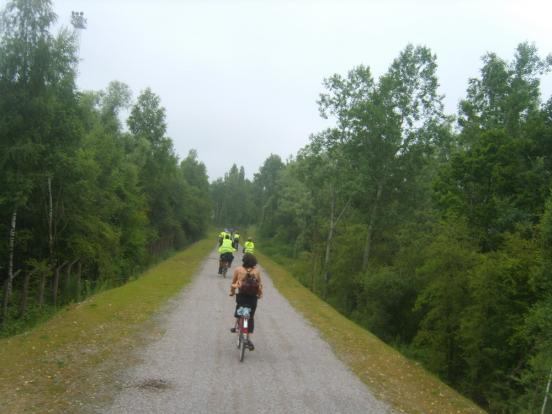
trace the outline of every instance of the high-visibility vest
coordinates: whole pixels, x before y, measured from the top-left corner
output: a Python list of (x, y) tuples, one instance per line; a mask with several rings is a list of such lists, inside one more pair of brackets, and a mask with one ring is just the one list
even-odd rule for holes
[(232, 240), (228, 239), (225, 238), (222, 243), (223, 244), (219, 247), (218, 251), (220, 254), (227, 253), (231, 253), (235, 252), (235, 248), (234, 250), (232, 243)]
[(254, 244), (252, 241), (246, 241), (244, 245), (244, 251), (245, 253), (249, 253), (253, 254), (255, 245)]

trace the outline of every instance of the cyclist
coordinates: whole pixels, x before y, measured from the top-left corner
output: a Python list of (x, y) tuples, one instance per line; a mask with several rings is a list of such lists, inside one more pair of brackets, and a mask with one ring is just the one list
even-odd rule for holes
[(220, 254), (219, 265), (219, 269), (218, 274), (222, 274), (222, 267), (223, 261), (229, 262), (230, 267), (234, 258), (233, 253), (235, 250), (233, 247), (232, 241), (229, 234), (226, 234), (218, 251)]
[(240, 235), (238, 230), (235, 230), (234, 234), (233, 235), (234, 247), (237, 251), (239, 246), (239, 241)]
[(255, 246), (254, 242), (253, 242), (251, 237), (248, 237), (247, 240), (244, 245), (243, 252), (243, 253), (247, 253), (254, 254), (254, 250)]
[(220, 232), (218, 236), (219, 246), (221, 246), (223, 240), (225, 239), (226, 235), (231, 236), (231, 234), (227, 228), (226, 228)]
[[(239, 307), (247, 307), (251, 309), (249, 324), (249, 334), (251, 335), (254, 330), (254, 316), (258, 299), (262, 297), (263, 293), (263, 286), (261, 281), (260, 270), (256, 268), (257, 260), (253, 254), (245, 253), (242, 260), (243, 264), (234, 271), (232, 283), (230, 289), (230, 296), (236, 295), (236, 306), (234, 315), (237, 324), (239, 317), (237, 311)], [(248, 346), (250, 350), (254, 350), (253, 342), (249, 339)], [(234, 327), (229, 330), (235, 333), (237, 329)], [(244, 292), (247, 286), (248, 293)], [(237, 295), (236, 290), (238, 290)]]

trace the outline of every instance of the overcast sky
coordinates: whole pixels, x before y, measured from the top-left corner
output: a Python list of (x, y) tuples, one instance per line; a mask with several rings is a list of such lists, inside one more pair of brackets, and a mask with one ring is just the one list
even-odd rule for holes
[[(71, 10), (83, 11), (88, 21), (87, 29), (82, 31), (78, 85), (83, 90), (103, 90), (112, 79), (128, 83), (135, 97), (148, 86), (159, 95), (167, 113), (168, 135), (173, 139), (176, 152), (183, 158), (193, 147), (206, 165), (211, 180), (223, 176), (234, 163), (244, 166), (249, 178), (272, 152), (285, 159), (308, 143), (309, 136), (330, 124), (319, 117), (316, 101), (323, 90), (321, 81), (334, 73), (344, 74), (358, 64), (369, 65), (376, 77), (384, 73), (392, 61), (408, 43), (427, 45), (438, 56), (440, 92), (446, 95), (446, 111), (455, 114), (458, 101), (464, 96), (468, 78), (477, 76), (481, 65), (481, 56), (490, 50), (510, 61), (518, 43), (525, 41), (534, 42), (543, 56), (552, 52), (552, 0), (492, 1), (267, 1), (237, 1), (225, 0), (180, 1), (52, 0), (60, 22), (69, 24)], [(552, 80), (550, 74), (543, 83), (544, 99), (552, 95)]]

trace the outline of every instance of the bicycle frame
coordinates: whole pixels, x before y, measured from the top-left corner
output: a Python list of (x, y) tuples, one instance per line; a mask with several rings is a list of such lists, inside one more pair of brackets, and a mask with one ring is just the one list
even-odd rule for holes
[(231, 267), (231, 265), (233, 258), (230, 254), (230, 258), (227, 253), (221, 254), (221, 255), (219, 259), (219, 270), (220, 270), (223, 277), (225, 278), (229, 268)]
[(243, 362), (244, 357), (247, 346), (249, 339), (249, 321), (251, 309), (247, 307), (240, 307), (237, 311), (239, 318), (236, 324), (236, 330), (238, 337), (237, 343), (237, 347), (240, 352), (240, 362)]
[(227, 272), (230, 267), (230, 262), (226, 260), (222, 260), (222, 274), (225, 279), (226, 277)]

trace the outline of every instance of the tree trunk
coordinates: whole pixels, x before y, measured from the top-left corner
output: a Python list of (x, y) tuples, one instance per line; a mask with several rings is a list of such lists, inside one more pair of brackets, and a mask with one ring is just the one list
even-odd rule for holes
[(66, 270), (63, 285), (63, 290), (64, 300), (67, 301), (67, 297), (71, 295), (67, 294), (69, 293), (69, 283), (70, 281), (72, 268), (74, 264), (79, 260), (75, 258), (75, 260), (69, 263)]
[(14, 208), (12, 215), (11, 225), (10, 229), (8, 255), (9, 253), (8, 264), (8, 273), (6, 281), (4, 288), (4, 294), (2, 314), (2, 324), (5, 325), (7, 314), (7, 310), (10, 294), (11, 294), (12, 284), (14, 277), (13, 269), (14, 265), (15, 239), (16, 232), (17, 214), (17, 208)]
[(264, 223), (265, 206), (264, 205), (261, 209), (261, 216), (259, 222), (259, 228), (262, 228)]
[(333, 238), (334, 228), (335, 201), (335, 195), (332, 188), (332, 195), (330, 209), (330, 223), (326, 243), (323, 268), (324, 270), (324, 280), (325, 284), (324, 289), (324, 297), (328, 296), (327, 295), (327, 288), (329, 281), (329, 267), (331, 248), (331, 243)]
[(325, 252), (323, 270), (324, 268), (324, 279), (325, 283), (324, 292), (324, 297), (326, 297), (327, 292), (327, 288), (330, 278), (329, 266), (331, 257), (331, 245), (333, 240), (335, 229), (337, 225), (344, 213), (348, 207), (349, 201), (346, 202), (340, 212), (336, 219), (335, 215), (335, 211), (336, 199), (335, 189), (331, 188), (331, 193), (330, 220), (330, 224), (327, 237), (326, 244)]
[(61, 264), (61, 265), (56, 267), (55, 269), (53, 285), (53, 302), (55, 308), (57, 305), (58, 290), (59, 286), (60, 270), (67, 264), (67, 260)]
[(313, 250), (312, 256), (312, 260), (311, 281), (311, 291), (314, 292), (315, 292), (315, 276), (317, 272), (317, 255)]
[(377, 210), (381, 196), (383, 188), (383, 181), (380, 181), (377, 189), (376, 198), (373, 203), (370, 215), (369, 222), (363, 255), (363, 259), (362, 268), (363, 271), (367, 269), (369, 259), (370, 259), (371, 248), (371, 244), (373, 235), (373, 231), (377, 214)]
[(26, 271), (24, 279), (22, 295), (20, 307), (20, 316), (23, 317), (26, 312), (28, 303), (28, 296), (30, 279), (33, 274), (36, 273), (37, 269), (27, 272)]
[(40, 307), (42, 307), (44, 303), (44, 297), (45, 289), (47, 274), (46, 272), (42, 272), (41, 275), (40, 283), (39, 288), (39, 297), (38, 302)]
[(12, 283), (14, 277), (13, 272), (14, 261), (15, 243), (16, 228), (17, 212), (17, 208), (15, 208), (12, 214), (12, 218), (11, 223), (9, 241), (9, 254), (8, 275), (8, 279), (7, 292), (8, 298), (11, 293)]
[(53, 239), (54, 241), (53, 234), (53, 208), (52, 185), (52, 178), (50, 175), (48, 178), (48, 203), (49, 201), (48, 210), (48, 245), (49, 249), (50, 259), (52, 262), (53, 254)]
[(12, 279), (7, 278), (4, 284), (4, 292), (2, 304), (2, 321), (1, 319), (2, 326), (5, 326), (6, 322), (7, 322), (8, 310), (9, 299), (11, 291), (10, 290), (10, 285), (13, 281), (14, 278), (19, 274), (21, 270), (18, 270), (18, 271), (12, 274)]
[(4, 282), (3, 290), (2, 309), (1, 322), (1, 326), (4, 327), (6, 323), (7, 317), (7, 312), (9, 296), (9, 277), (7, 277)]
[(80, 302), (81, 298), (81, 287), (82, 267), (82, 261), (79, 260), (78, 263), (77, 277), (76, 286), (77, 291), (76, 293), (77, 297), (77, 301)]
[(545, 414), (547, 403), (549, 393), (552, 380), (552, 366), (549, 374), (547, 383), (545, 391), (545, 394), (541, 411), (541, 414)]

